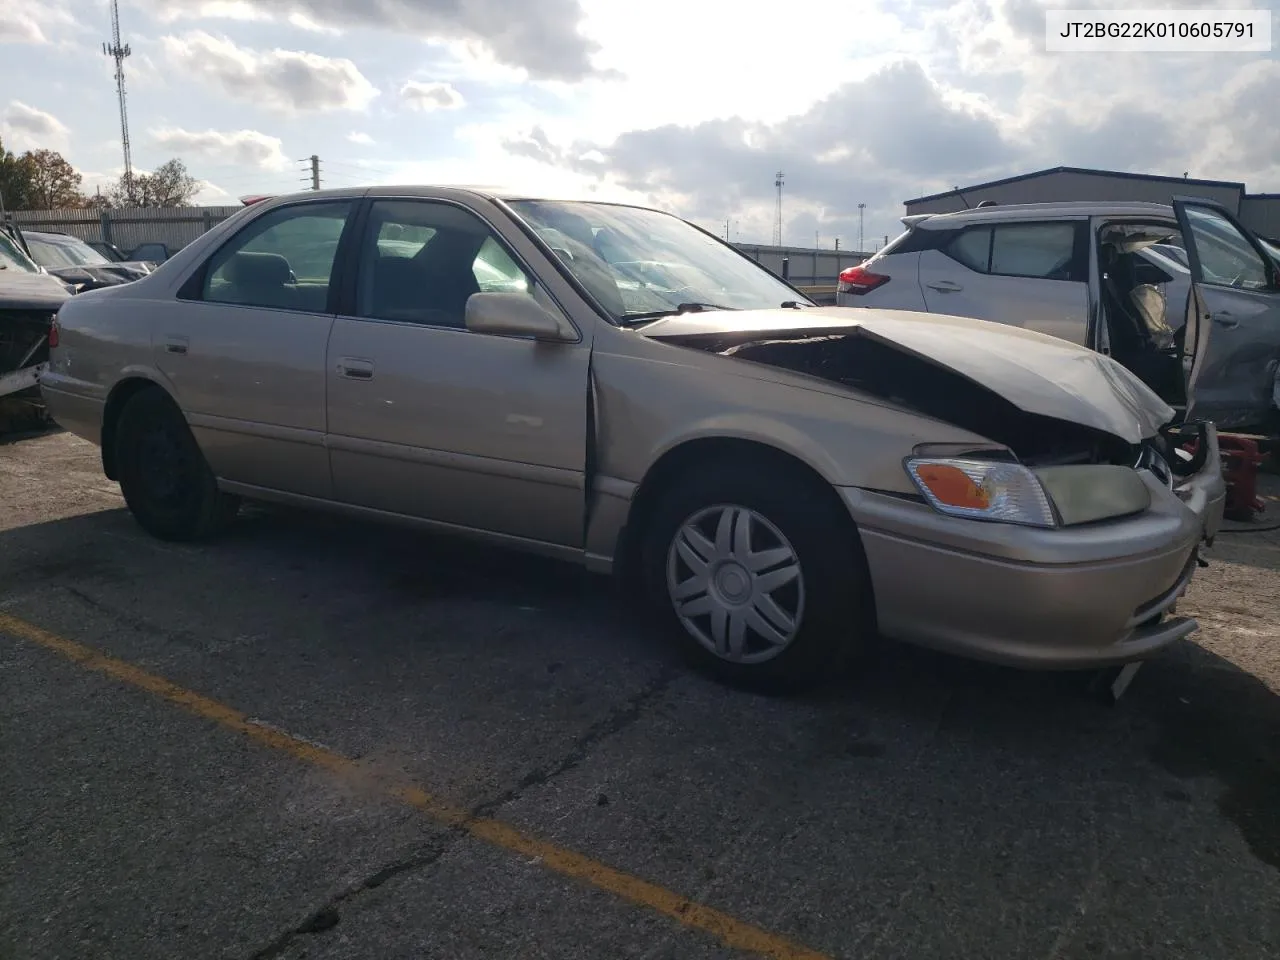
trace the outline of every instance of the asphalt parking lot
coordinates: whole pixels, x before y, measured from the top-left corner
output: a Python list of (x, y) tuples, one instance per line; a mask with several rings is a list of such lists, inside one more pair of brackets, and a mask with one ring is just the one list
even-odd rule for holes
[(620, 607), (609, 583), (550, 562), (289, 511), (250, 510), (223, 541), (195, 547), (157, 543), (136, 528), (90, 445), (58, 432), (0, 446), (0, 958), (58, 958), (679, 958), (1259, 958), (1280, 956), (1280, 533), (1222, 536), (1184, 605), (1201, 619), (1202, 632), (1141, 671), (1119, 705), (1088, 700), (1080, 676), (1025, 674), (889, 646), (846, 682), (803, 700), (771, 700), (727, 690), (686, 672), (662, 641)]

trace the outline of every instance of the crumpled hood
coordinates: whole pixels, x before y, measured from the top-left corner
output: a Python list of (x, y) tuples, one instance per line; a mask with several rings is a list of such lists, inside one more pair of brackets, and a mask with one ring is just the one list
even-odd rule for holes
[(1176, 412), (1128, 370), (1110, 358), (1069, 342), (1012, 326), (967, 318), (903, 311), (832, 307), (751, 311), (715, 311), (693, 312), (657, 321), (637, 331), (654, 339), (732, 340), (743, 343), (759, 339), (841, 335), (866, 337), (972, 380), (1026, 412), (1072, 422), (1104, 431), (1135, 445), (1172, 420)]
[(56, 311), (71, 295), (63, 282), (50, 275), (20, 272), (11, 268), (0, 271), (0, 310), (41, 310)]

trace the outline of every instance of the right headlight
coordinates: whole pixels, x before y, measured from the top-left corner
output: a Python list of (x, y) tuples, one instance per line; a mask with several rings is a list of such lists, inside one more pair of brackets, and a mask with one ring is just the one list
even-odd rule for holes
[(952, 516), (1046, 528), (1077, 525), (1141, 513), (1151, 506), (1151, 493), (1140, 472), (1130, 467), (1107, 465), (1064, 465), (1032, 470), (1018, 463), (965, 458), (913, 458), (906, 461), (907, 472), (928, 503), (938, 512)]
[(1018, 463), (962, 458), (913, 458), (906, 461), (907, 472), (923, 496), (936, 511), (952, 516), (1041, 527), (1056, 527), (1056, 517), (1045, 489), (1032, 471)]

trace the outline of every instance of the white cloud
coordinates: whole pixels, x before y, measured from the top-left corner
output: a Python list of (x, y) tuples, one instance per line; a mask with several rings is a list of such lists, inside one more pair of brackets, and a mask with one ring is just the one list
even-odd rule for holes
[(463, 106), (465, 102), (460, 93), (449, 83), (435, 82), (408, 81), (400, 89), (400, 97), (410, 109), (426, 112), (457, 109)]
[(149, 0), (134, 0), (133, 6), (144, 8), (160, 22), (169, 23), (182, 19), (226, 19), (244, 21), (266, 21), (271, 19), (271, 14), (249, 0), (167, 0), (159, 5)]
[(347, 135), (347, 140), (352, 143), (365, 146), (374, 144), (374, 139), (367, 133), (357, 131), (353, 131)]
[(43, 44), (49, 42), (38, 21), (28, 13), (15, 6), (0, 10), (0, 42), (9, 43), (22, 43)]
[(163, 42), (170, 64), (181, 70), (188, 81), (203, 81), (214, 84), (233, 97), (267, 108), (286, 112), (299, 111), (362, 110), (375, 98), (378, 92), (350, 59), (327, 57), (309, 52), (282, 50), (258, 51), (239, 47), (231, 40), (196, 31), (182, 37), (166, 36)]
[[(500, 62), (527, 70), (533, 77), (573, 81), (597, 74), (591, 61), (599, 45), (582, 31), (583, 9), (580, 0), (542, 0), (537, 5), (511, 0), (163, 0), (163, 19), (170, 21), (182, 18), (204, 19), (218, 17), (243, 20), (283, 20), (306, 29), (364, 28), (435, 41), (464, 41), (480, 46)], [(151, 6), (148, 0), (134, 0), (135, 4)]]
[(45, 0), (36, 3), (7, 0), (0, 7), (0, 43), (47, 44), (54, 42), (54, 38), (62, 38), (69, 32), (84, 28), (72, 14), (63, 0)]
[(209, 161), (272, 171), (282, 171), (290, 168), (290, 161), (283, 151), (281, 139), (253, 130), (223, 131), (212, 130), (190, 131), (175, 127), (150, 130), (151, 137), (156, 145), (180, 154), (193, 154)]
[(69, 128), (52, 114), (13, 99), (0, 121), (0, 126), (11, 149), (62, 149), (68, 144)]

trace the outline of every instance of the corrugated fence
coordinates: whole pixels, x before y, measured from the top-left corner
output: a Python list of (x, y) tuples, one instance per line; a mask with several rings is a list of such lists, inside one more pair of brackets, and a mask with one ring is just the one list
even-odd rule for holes
[[(141, 244), (151, 242), (166, 244), (172, 251), (180, 248), (244, 207), (238, 205), (219, 207), (132, 208), (93, 210), (15, 211), (5, 214), (22, 228), (67, 233), (85, 240), (103, 240), (114, 244), (127, 253)], [(745, 244), (737, 243), (735, 247), (778, 276), (783, 275), (783, 260), (787, 260), (787, 278), (795, 285), (834, 285), (841, 269), (862, 262), (868, 255), (852, 251)]]
[(173, 251), (195, 239), (215, 225), (243, 208), (238, 205), (225, 207), (131, 208), (91, 210), (14, 211), (5, 215), (24, 229), (65, 233), (87, 240), (103, 240), (114, 244), (126, 253), (143, 243), (153, 242), (166, 244)]

